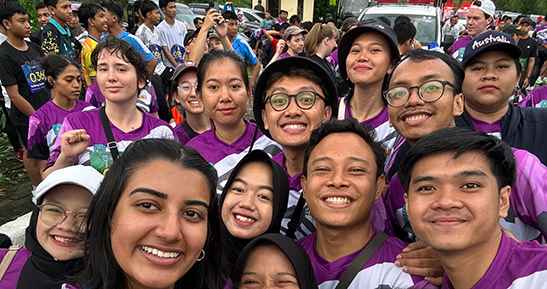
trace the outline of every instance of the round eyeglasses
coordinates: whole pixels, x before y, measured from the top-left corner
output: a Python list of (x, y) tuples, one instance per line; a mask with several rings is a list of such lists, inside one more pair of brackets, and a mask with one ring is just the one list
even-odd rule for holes
[(417, 89), (419, 97), (425, 102), (434, 102), (441, 98), (444, 93), (445, 86), (447, 85), (456, 90), (456, 88), (453, 84), (448, 81), (432, 80), (425, 82), (418, 86), (407, 87), (405, 86), (395, 86), (387, 90), (384, 95), (389, 105), (393, 107), (400, 107), (406, 104), (410, 98), (412, 88), (413, 89)]
[(61, 224), (66, 218), (68, 214), (73, 214), (73, 219), (74, 227), (80, 230), (84, 228), (81, 226), (85, 224), (86, 216), (87, 212), (81, 212), (75, 213), (70, 211), (66, 211), (61, 207), (57, 205), (50, 204), (37, 205), (41, 213), (39, 218), (46, 224), (50, 226), (55, 226)]
[(190, 93), (193, 88), (194, 92), (197, 88), (197, 84), (192, 85), (185, 82), (183, 82), (178, 85), (178, 90), (181, 92), (186, 93)]
[(296, 94), (291, 95), (284, 93), (275, 93), (271, 95), (266, 97), (265, 102), (269, 102), (272, 108), (277, 111), (283, 111), (288, 107), (290, 103), (290, 99), (294, 97), (296, 101), (297, 106), (303, 110), (307, 110), (313, 107), (316, 101), (317, 97), (325, 101), (325, 98), (319, 94), (313, 91), (303, 91)]

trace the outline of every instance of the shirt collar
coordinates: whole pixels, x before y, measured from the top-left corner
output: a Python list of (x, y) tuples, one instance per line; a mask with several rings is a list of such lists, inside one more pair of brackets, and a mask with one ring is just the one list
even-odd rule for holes
[(69, 30), (68, 24), (65, 23), (64, 27), (60, 27), (62, 26), (55, 20), (54, 20), (52, 16), (49, 17), (49, 22), (55, 26), (53, 27), (55, 27), (59, 30), (62, 35), (68, 35), (70, 38), (71, 34), (70, 29)]

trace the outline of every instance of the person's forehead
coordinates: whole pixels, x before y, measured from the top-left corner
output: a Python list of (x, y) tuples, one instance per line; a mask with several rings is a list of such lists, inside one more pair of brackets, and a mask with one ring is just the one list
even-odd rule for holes
[[(313, 80), (308, 78), (304, 76), (288, 76), (284, 74), (276, 80), (267, 91), (272, 91), (276, 89), (281, 89), (289, 91), (290, 90), (298, 90), (309, 89), (310, 86), (313, 87), (316, 92), (323, 95), (323, 90), (321, 89), (321, 85)], [(287, 83), (288, 80), (291, 83)]]
[(468, 14), (468, 18), (470, 17), (474, 17), (485, 18), (485, 16), (484, 12), (478, 9), (472, 8), (470, 8)]
[(321, 158), (329, 158), (342, 160), (355, 159), (363, 159), (370, 163), (375, 163), (375, 157), (369, 144), (359, 135), (353, 132), (336, 132), (328, 135), (321, 140), (313, 150), (310, 155), (310, 161)]
[(424, 78), (430, 78), (434, 75), (436, 79), (454, 81), (454, 75), (451, 68), (442, 60), (438, 58), (418, 61), (408, 58), (402, 61), (395, 69), (390, 79), (390, 86), (395, 83), (404, 82), (414, 79), (423, 77)]

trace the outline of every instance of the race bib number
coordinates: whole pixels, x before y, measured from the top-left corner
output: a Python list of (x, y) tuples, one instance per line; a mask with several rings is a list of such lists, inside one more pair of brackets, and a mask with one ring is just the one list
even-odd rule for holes
[(45, 78), (45, 74), (44, 73), (41, 69), (36, 62), (34, 62), (30, 64), (25, 64), (21, 65), (23, 71), (31, 93), (34, 93), (42, 90), (46, 87), (44, 82)]
[(159, 63), (163, 61), (162, 59), (161, 48), (159, 45), (153, 44), (154, 45), (150, 45), (149, 48), (150, 52), (155, 56), (153, 57), (157, 59), (155, 60)]
[(185, 48), (180, 45), (176, 44), (170, 49), (171, 54), (176, 62), (178, 63), (182, 63), (184, 62), (184, 58)]

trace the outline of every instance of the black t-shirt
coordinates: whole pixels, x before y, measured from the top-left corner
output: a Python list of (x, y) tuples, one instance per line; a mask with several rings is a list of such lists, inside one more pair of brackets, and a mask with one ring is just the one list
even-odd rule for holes
[[(50, 99), (50, 92), (45, 87), (44, 81), (45, 77), (43, 72), (38, 65), (39, 59), (45, 55), (39, 45), (27, 41), (28, 49), (24, 51), (17, 50), (5, 40), (0, 46), (0, 79), (3, 86), (17, 85), (19, 94), (31, 104), (36, 111)], [(16, 119), (11, 119), (14, 124), (21, 125), (28, 125), (28, 117), (26, 116), (12, 104), (11, 109), (13, 115)]]
[(520, 62), (522, 66), (522, 71), (526, 71), (528, 60), (528, 59), (533, 58), (535, 58), (537, 55), (538, 44), (537, 43), (533, 38), (529, 37), (525, 39), (519, 39), (518, 44), (517, 44), (522, 51), (520, 58)]

